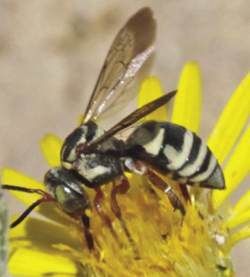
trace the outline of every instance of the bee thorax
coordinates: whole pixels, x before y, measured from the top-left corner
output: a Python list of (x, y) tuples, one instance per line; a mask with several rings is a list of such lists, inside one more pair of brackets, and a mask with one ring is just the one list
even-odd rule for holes
[(72, 164), (72, 168), (83, 178), (83, 182), (86, 186), (93, 187), (102, 185), (111, 181), (115, 178), (122, 173), (122, 169), (120, 160), (114, 156), (100, 153), (95, 153), (91, 154), (84, 155), (84, 154), (79, 155), (78, 159)]

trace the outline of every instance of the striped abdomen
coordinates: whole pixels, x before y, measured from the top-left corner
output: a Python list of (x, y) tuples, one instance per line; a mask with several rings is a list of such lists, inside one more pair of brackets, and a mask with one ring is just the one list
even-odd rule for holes
[(157, 170), (182, 184), (186, 184), (193, 185), (198, 183), (200, 187), (219, 189), (225, 189), (225, 184), (224, 177), (221, 169), (214, 155), (202, 140), (193, 132), (181, 126), (167, 122), (148, 121), (144, 123), (134, 131), (127, 141), (129, 147), (137, 147), (137, 152), (136, 157), (146, 162)]

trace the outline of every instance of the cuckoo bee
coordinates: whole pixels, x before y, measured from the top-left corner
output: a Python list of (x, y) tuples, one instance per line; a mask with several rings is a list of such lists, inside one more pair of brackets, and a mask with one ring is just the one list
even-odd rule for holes
[(96, 122), (101, 115), (122, 105), (126, 100), (131, 98), (130, 92), (133, 82), (140, 80), (140, 75), (142, 68), (146, 69), (148, 62), (154, 54), (154, 43), (156, 31), (156, 24), (150, 8), (143, 8), (128, 20), (115, 39), (106, 58), (92, 95), (88, 104), (81, 124), (65, 139), (61, 151), (61, 167), (51, 168), (45, 175), (44, 182), (48, 192), (8, 185), (3, 185), (4, 189), (15, 190), (42, 195), (42, 198), (33, 203), (16, 221), (12, 223), (11, 227), (18, 225), (39, 203), (55, 201), (64, 212), (82, 223), (89, 249), (94, 249), (94, 243), (90, 231), (90, 221), (85, 212), (91, 205), (87, 194), (84, 189), (83, 185), (95, 190), (94, 206), (97, 212), (107, 225), (115, 236), (111, 221), (102, 209), (101, 204), (104, 198), (101, 186), (113, 181), (111, 193), (111, 209), (120, 222), (130, 242), (136, 249), (131, 235), (123, 219), (117, 200), (117, 194), (125, 194), (128, 190), (130, 185), (124, 173), (127, 171), (147, 177), (154, 186), (166, 193), (174, 209), (179, 209), (184, 216), (185, 208), (178, 196), (159, 175), (165, 175), (177, 181), (183, 185), (196, 185), (212, 189), (225, 189), (225, 184), (222, 170), (213, 154), (197, 135), (181, 126), (167, 122), (147, 121), (136, 127), (126, 140), (119, 139), (115, 136), (126, 128), (134, 124), (147, 115), (168, 102), (174, 97), (176, 91), (171, 92), (151, 102), (136, 110), (106, 131), (99, 126)]

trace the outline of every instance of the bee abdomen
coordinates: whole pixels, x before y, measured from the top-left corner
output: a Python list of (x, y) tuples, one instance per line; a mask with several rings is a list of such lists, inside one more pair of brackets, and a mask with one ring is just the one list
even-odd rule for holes
[(151, 126), (153, 124), (160, 127), (155, 129), (155, 134), (150, 142), (143, 143), (141, 140), (138, 144), (142, 146), (145, 152), (142, 156), (145, 161), (156, 169), (173, 179), (181, 183), (186, 184), (193, 185), (197, 183), (202, 187), (217, 189), (225, 189), (225, 184), (224, 177), (221, 169), (215, 157), (205, 143), (193, 132), (181, 126), (167, 122), (152, 122), (142, 124), (135, 132), (140, 133), (140, 128), (145, 131), (145, 129), (149, 129), (147, 125)]
[(225, 189), (225, 184), (224, 177), (221, 169), (214, 155), (204, 142), (194, 133), (184, 127), (174, 124), (166, 122), (162, 126), (164, 129), (164, 138), (162, 144), (163, 148), (159, 155), (166, 157), (166, 169), (173, 173), (173, 178), (183, 183), (186, 183), (191, 185), (199, 183), (199, 186), (218, 189)]

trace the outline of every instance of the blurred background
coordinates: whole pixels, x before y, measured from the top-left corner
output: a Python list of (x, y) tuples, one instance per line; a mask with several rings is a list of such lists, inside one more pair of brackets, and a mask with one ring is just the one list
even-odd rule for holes
[[(203, 102), (200, 136), (206, 140), (223, 108), (236, 88), (250, 69), (250, 19), (249, 2), (245, 0), (190, 1), (157, 0), (117, 1), (85, 0), (77, 1), (55, 0), (28, 0), (24, 1), (0, 0), (0, 144), (0, 166), (13, 168), (41, 181), (48, 167), (41, 154), (38, 143), (45, 133), (52, 133), (63, 139), (76, 127), (78, 116), (84, 111), (107, 52), (116, 34), (129, 17), (143, 6), (150, 6), (153, 10), (158, 23), (157, 45), (157, 56), (152, 74), (158, 76), (165, 92), (175, 89), (183, 67), (186, 62), (194, 60), (199, 64), (202, 78)], [(238, 276), (250, 276), (249, 260), (250, 250), (250, 239), (237, 245), (232, 253)], [(233, 203), (249, 188), (250, 178), (248, 177), (240, 187), (232, 199)], [(24, 207), (17, 201), (8, 196), (12, 213), (20, 214)]]

